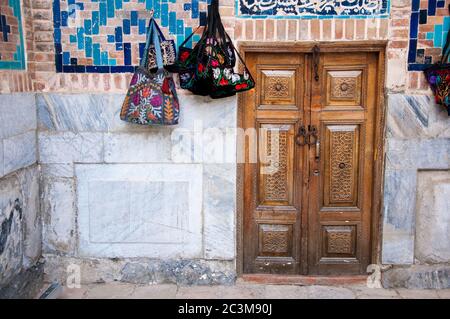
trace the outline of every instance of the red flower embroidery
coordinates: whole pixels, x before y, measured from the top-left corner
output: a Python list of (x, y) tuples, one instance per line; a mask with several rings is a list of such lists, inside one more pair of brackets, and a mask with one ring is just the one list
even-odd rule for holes
[(224, 78), (222, 78), (219, 82), (219, 84), (223, 86), (228, 85), (228, 81)]
[(170, 94), (170, 88), (169, 79), (167, 78), (165, 78), (163, 82), (162, 88), (162, 92), (166, 94)]
[(180, 59), (182, 62), (186, 61), (190, 54), (188, 51), (185, 51), (181, 53), (180, 58)]
[(214, 67), (218, 67), (219, 65), (218, 61), (216, 60), (211, 60), (211, 66)]
[(150, 111), (151, 112), (147, 112), (147, 115), (148, 119), (152, 120), (153, 121), (157, 120), (156, 116)]
[(142, 96), (145, 98), (149, 97), (151, 92), (150, 89), (151, 88), (144, 88), (142, 92)]
[(205, 69), (204, 65), (200, 63), (199, 65), (198, 63), (198, 70), (201, 74)]
[(238, 90), (241, 90), (246, 88), (248, 87), (247, 83), (241, 83), (243, 84), (238, 84), (234, 87)]

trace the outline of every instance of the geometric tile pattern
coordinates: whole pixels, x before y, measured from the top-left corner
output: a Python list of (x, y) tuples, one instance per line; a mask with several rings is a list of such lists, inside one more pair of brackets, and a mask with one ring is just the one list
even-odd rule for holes
[(254, 17), (263, 18), (267, 17), (274, 18), (298, 18), (307, 19), (340, 18), (347, 18), (350, 16), (354, 18), (380, 17), (387, 18), (389, 14), (389, 0), (304, 0), (298, 1), (276, 0), (271, 1), (263, 0), (236, 0), (236, 12), (238, 12), (240, 17)]
[[(83, 0), (53, 0), (53, 17), (56, 60), (56, 72), (73, 73), (112, 73), (133, 72), (139, 63), (145, 46), (145, 36), (152, 8), (154, 11), (154, 16), (166, 36), (175, 39), (179, 45), (199, 24), (204, 25), (206, 21), (206, 7), (208, 0)], [(198, 34), (190, 40), (189, 45), (198, 40)]]
[(410, 25), (408, 61), (408, 70), (413, 71), (418, 71), (422, 70), (431, 64), (440, 61), (443, 47), (445, 44), (446, 38), (450, 28), (450, 18), (448, 8), (450, 0), (412, 0), (412, 7)]
[(22, 23), (21, 14), (20, 0), (0, 0), (0, 69), (11, 69), (20, 70), (26, 68), (25, 61), (24, 44)]

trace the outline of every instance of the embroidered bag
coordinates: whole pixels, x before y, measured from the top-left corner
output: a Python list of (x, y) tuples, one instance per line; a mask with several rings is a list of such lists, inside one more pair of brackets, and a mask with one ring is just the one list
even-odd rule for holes
[(184, 46), (199, 28), (191, 34), (180, 46), (178, 51), (179, 53), (177, 63), (177, 71), (179, 74), (180, 84), (181, 88), (186, 89), (197, 95), (206, 96), (210, 94), (211, 90), (211, 82), (204, 78), (202, 79), (198, 79), (196, 71), (199, 65), (198, 60), (200, 55), (199, 53), (203, 48), (203, 44), (210, 35), (213, 21), (212, 20), (213, 16), (211, 13), (211, 7), (209, 4), (208, 9), (208, 21), (203, 31), (201, 38), (197, 43), (193, 49)]
[(200, 40), (193, 49), (183, 47), (190, 37), (180, 46), (178, 59), (177, 63), (180, 76), (180, 83), (182, 88), (187, 89), (198, 95), (209, 95), (213, 98), (221, 98), (234, 95), (238, 92), (246, 91), (254, 87), (255, 83), (244, 63), (242, 58), (238, 55), (244, 67), (244, 73), (240, 74), (233, 71), (236, 63), (236, 51), (231, 39), (225, 31), (220, 17), (218, 0), (214, 0), (208, 7), (208, 22), (206, 27)]
[[(204, 54), (199, 54), (205, 50), (205, 44), (213, 40), (214, 22), (215, 14), (212, 14), (212, 6), (208, 6), (208, 20), (201, 38), (193, 49), (186, 47), (186, 43), (191, 39), (193, 35), (197, 33), (199, 27), (190, 35), (185, 40), (180, 46), (178, 50), (179, 53), (176, 65), (176, 70), (179, 74), (180, 80), (180, 85), (183, 89), (187, 89), (199, 95), (209, 95), (211, 91), (210, 85), (211, 81), (210, 80), (206, 83), (196, 78), (196, 72), (199, 66), (200, 68), (200, 72), (206, 71), (203, 67), (205, 62), (201, 65), (197, 62), (202, 59), (202, 57), (207, 59)], [(219, 35), (225, 44), (223, 48), (217, 45), (215, 50), (220, 52), (221, 63), (229, 67), (234, 67), (236, 62), (236, 56), (235, 56), (231, 41), (226, 42), (226, 37), (224, 33)], [(203, 79), (207, 79), (211, 76), (207, 73), (203, 73)]]
[[(120, 116), (122, 120), (132, 123), (146, 125), (178, 125), (180, 108), (175, 85), (172, 76), (164, 69), (161, 54), (159, 37), (154, 35), (157, 35), (156, 23), (151, 19), (144, 53), (145, 53), (140, 65), (133, 76), (130, 85), (127, 95), (123, 104)], [(148, 57), (149, 44), (153, 44), (156, 49), (156, 59), (158, 68), (156, 72), (152, 73), (146, 68)]]
[[(209, 63), (210, 67), (209, 71), (213, 80), (213, 89), (210, 95), (213, 98), (220, 98), (232, 96), (239, 92), (243, 92), (254, 88), (255, 82), (247, 68), (244, 61), (234, 46), (231, 39), (224, 29), (219, 12), (218, 1), (216, 0), (212, 10), (215, 16), (214, 19), (218, 23), (214, 26), (217, 28), (217, 32), (220, 36), (220, 40), (227, 45), (224, 47), (217, 45), (212, 45), (211, 48), (210, 59)], [(229, 57), (231, 50), (234, 56), (235, 51), (239, 58), (243, 67), (243, 73), (241, 74), (234, 71), (235, 60), (230, 64), (228, 59), (223, 59), (224, 54)]]
[[(450, 50), (450, 32), (448, 32), (446, 40), (442, 53), (441, 61), (424, 70), (425, 75), (428, 82), (434, 94), (436, 103), (444, 106), (447, 110), (449, 117), (450, 115), (450, 64), (448, 61)], [(450, 11), (450, 4), (449, 6), (449, 13)]]
[[(173, 72), (175, 66), (176, 60), (176, 46), (174, 40), (166, 40), (164, 35), (155, 20), (154, 24), (156, 28), (156, 33), (159, 38), (164, 67), (169, 71)], [(157, 69), (156, 53), (155, 46), (151, 43), (149, 47), (148, 54), (148, 65), (147, 63), (148, 70), (153, 71)], [(151, 28), (150, 33), (154, 32)], [(151, 33), (150, 37), (154, 36)]]

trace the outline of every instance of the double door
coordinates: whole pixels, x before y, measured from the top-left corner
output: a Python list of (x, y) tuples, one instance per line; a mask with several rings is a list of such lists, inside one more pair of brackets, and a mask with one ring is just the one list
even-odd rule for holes
[(371, 221), (374, 163), (375, 109), (377, 104), (378, 54), (367, 52), (335, 53), (314, 51), (310, 53), (291, 53), (251, 52), (246, 54), (246, 64), (256, 79), (257, 87), (242, 96), (242, 121), (246, 135), (245, 144), (241, 146), (246, 154), (244, 167), (243, 240), (243, 273), (267, 273), (301, 275), (321, 275), (364, 274), (371, 259)]

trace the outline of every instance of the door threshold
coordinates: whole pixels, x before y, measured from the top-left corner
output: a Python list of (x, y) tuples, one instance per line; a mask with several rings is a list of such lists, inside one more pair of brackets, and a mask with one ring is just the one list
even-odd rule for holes
[(367, 280), (367, 275), (356, 275), (334, 276), (312, 276), (290, 275), (261, 274), (260, 274), (245, 274), (238, 277), (238, 282), (245, 283), (271, 284), (276, 285), (302, 285), (300, 286), (316, 285), (337, 286), (346, 285), (365, 284)]

